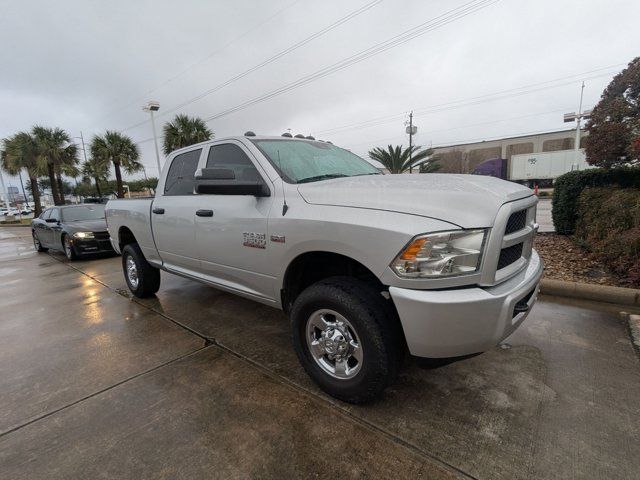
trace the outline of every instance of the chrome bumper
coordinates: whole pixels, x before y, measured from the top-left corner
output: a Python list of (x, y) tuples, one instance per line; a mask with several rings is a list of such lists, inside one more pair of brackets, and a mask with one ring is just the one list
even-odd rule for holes
[(537, 298), (538, 286), (543, 270), (543, 265), (537, 253), (533, 249), (527, 268), (501, 284), (492, 287), (445, 290), (416, 290), (390, 287), (389, 292), (398, 311), (410, 353), (415, 356), (437, 358), (461, 356), (481, 352), (491, 348), (515, 331), (528, 315)]

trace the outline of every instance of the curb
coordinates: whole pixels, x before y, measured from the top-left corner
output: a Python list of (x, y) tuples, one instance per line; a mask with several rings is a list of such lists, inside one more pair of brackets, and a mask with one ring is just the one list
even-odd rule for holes
[(0, 224), (0, 228), (13, 228), (17, 227), (20, 228), (29, 227), (32, 225), (28, 224)]
[(542, 278), (540, 285), (540, 289), (541, 293), (563, 297), (575, 298), (600, 302), (631, 306), (640, 307), (640, 290), (637, 289), (572, 282)]
[(627, 324), (632, 343), (635, 349), (640, 357), (640, 315), (627, 314)]

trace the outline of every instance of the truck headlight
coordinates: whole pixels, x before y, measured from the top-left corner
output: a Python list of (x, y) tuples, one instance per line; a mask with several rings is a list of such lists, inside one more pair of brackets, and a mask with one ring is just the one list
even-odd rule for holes
[(94, 237), (94, 233), (92, 232), (77, 232), (73, 234), (74, 237), (80, 239), (93, 239)]
[(441, 232), (420, 235), (414, 238), (409, 244), (396, 258), (390, 266), (398, 276), (408, 278), (422, 278), (467, 275), (477, 272), (480, 266), (487, 229), (477, 229), (475, 230), (461, 230)]

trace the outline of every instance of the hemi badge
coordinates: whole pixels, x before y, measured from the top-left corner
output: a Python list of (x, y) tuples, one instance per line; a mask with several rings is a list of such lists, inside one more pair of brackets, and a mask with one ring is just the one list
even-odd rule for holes
[(271, 241), (277, 243), (285, 243), (285, 236), (279, 235), (271, 235), (270, 238)]

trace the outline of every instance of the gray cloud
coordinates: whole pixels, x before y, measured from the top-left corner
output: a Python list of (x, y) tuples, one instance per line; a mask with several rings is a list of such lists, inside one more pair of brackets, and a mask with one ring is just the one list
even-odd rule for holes
[[(502, 0), (491, 6), (360, 63), (279, 96), (210, 122), (217, 137), (240, 134), (249, 129), (266, 134), (279, 134), (287, 129), (308, 134), (400, 113), (395, 122), (319, 135), (362, 154), (375, 144), (406, 143), (402, 113), (414, 109), (419, 130), (417, 141), (424, 146), (564, 127), (561, 112), (576, 109), (581, 77), (568, 78), (563, 86), (461, 107), (420, 114), (425, 108), (561, 78), (628, 61), (638, 54), (637, 19), (640, 15), (640, 4), (632, 1), (548, 1)], [(147, 120), (140, 108), (145, 99), (155, 99), (163, 104), (160, 113), (204, 92), (322, 29), (371, 0), (354, 2), (297, 0), (259, 1), (111, 2), (65, 0), (58, 2), (3, 1), (0, 19), (0, 63), (0, 138), (37, 123), (60, 126), (75, 136), (82, 130), (86, 139), (109, 128), (118, 130)], [(384, 1), (319, 39), (181, 110), (185, 113), (207, 117), (226, 110), (336, 62), (465, 3), (445, 1)], [(584, 103), (592, 106), (618, 67), (595, 73), (602, 76), (588, 80)], [(139, 144), (149, 174), (156, 174), (152, 142)], [(138, 142), (152, 137), (149, 123), (125, 131)]]

